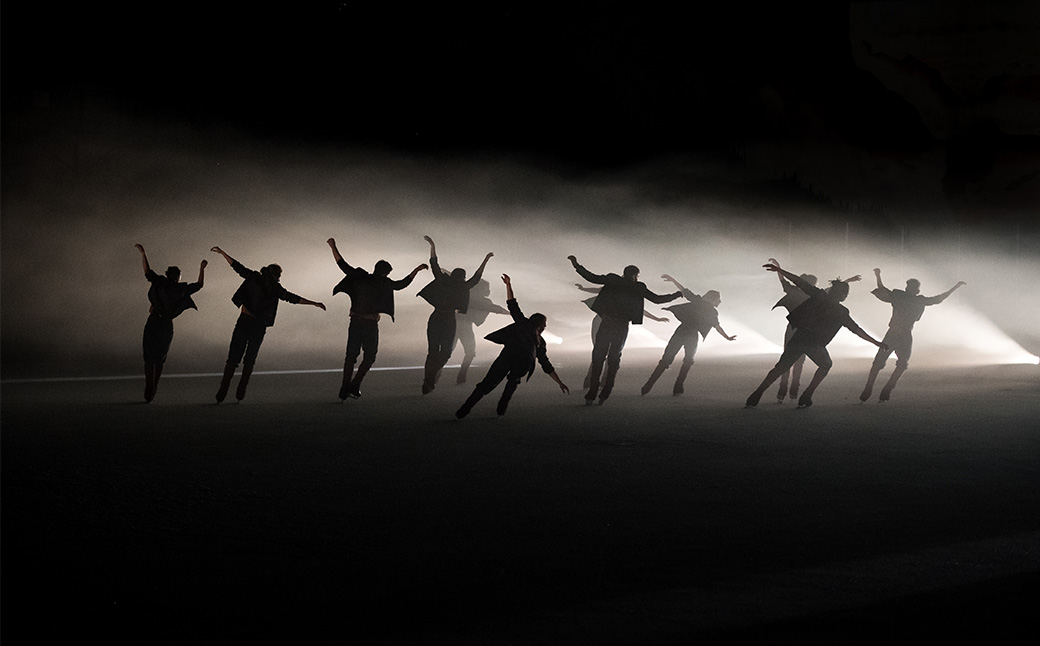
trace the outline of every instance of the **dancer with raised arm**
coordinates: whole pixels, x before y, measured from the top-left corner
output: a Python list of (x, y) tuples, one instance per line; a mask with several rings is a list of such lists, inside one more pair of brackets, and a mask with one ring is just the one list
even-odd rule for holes
[(285, 289), (280, 283), (281, 267), (276, 264), (265, 266), (259, 271), (248, 269), (217, 246), (210, 250), (223, 256), (233, 270), (242, 277), (243, 281), (232, 297), (232, 301), (241, 311), (234, 329), (221, 382), (215, 397), (218, 404), (224, 400), (239, 362), (244, 363), (235, 397), (240, 401), (244, 399), (254, 365), (267, 328), (274, 325), (279, 299), (294, 304), (312, 305), (326, 311), (324, 303), (308, 300)]
[(684, 349), (684, 357), (673, 388), (673, 396), (684, 394), (684, 382), (693, 364), (698, 345), (698, 334), (704, 339), (713, 328), (728, 341), (734, 341), (737, 337), (728, 335), (719, 324), (717, 307), (721, 304), (721, 294), (715, 290), (708, 290), (703, 296), (692, 293), (669, 275), (665, 274), (661, 278), (666, 281), (671, 282), (677, 287), (688, 302), (663, 308), (672, 312), (681, 323), (670, 338), (660, 360), (641, 390), (641, 394), (646, 395), (671, 364), (676, 356), (680, 348)]
[[(371, 273), (359, 267), (353, 267), (345, 261), (338, 249), (334, 238), (328, 238), (327, 243), (331, 249), (334, 259), (345, 276), (333, 289), (333, 295), (341, 292), (347, 294), (351, 300), (348, 332), (342, 382), (339, 394), (341, 400), (361, 397), (360, 386), (366, 374), (375, 362), (379, 340), (378, 322), (381, 314), (387, 314), (394, 321), (394, 292), (408, 287), (419, 272), (429, 268), (426, 264), (417, 265), (405, 278), (395, 281), (388, 277), (393, 267), (385, 260), (379, 260)], [(356, 374), (352, 373), (357, 359), (362, 350), (364, 354)]]
[(780, 273), (810, 297), (787, 316), (795, 331), (774, 368), (768, 372), (761, 384), (746, 400), (746, 407), (756, 406), (765, 390), (793, 365), (799, 355), (804, 354), (818, 366), (810, 383), (798, 400), (798, 407), (810, 407), (813, 403), (812, 396), (833, 365), (826, 346), (843, 326), (858, 336), (879, 347), (888, 347), (869, 335), (853, 321), (847, 309), (841, 303), (847, 297), (849, 290), (848, 282), (837, 279), (832, 281), (828, 291), (814, 286), (799, 276), (784, 270), (776, 262), (763, 265), (766, 270)]
[[(791, 368), (780, 376), (780, 381), (777, 396), (778, 403), (783, 403), (788, 395), (793, 399), (797, 399), (799, 392), (801, 375), (806, 358), (803, 353), (795, 361)], [(779, 272), (775, 272), (778, 278), (785, 295), (775, 303), (772, 309), (783, 307), (790, 313), (810, 297), (786, 278)], [(795, 330), (792, 324), (788, 321), (784, 336), (784, 345), (785, 349)], [(810, 274), (800, 274), (801, 278), (813, 286), (817, 285), (817, 276)], [(779, 262), (770, 257), (769, 262), (779, 266)]]
[(470, 396), (456, 412), (456, 417), (460, 419), (466, 416), (480, 399), (495, 389), (503, 379), (508, 380), (497, 406), (498, 415), (504, 415), (512, 396), (526, 374), (528, 381), (534, 372), (536, 360), (545, 372), (554, 380), (565, 394), (569, 393), (569, 389), (558, 376), (546, 354), (546, 343), (541, 335), (545, 329), (547, 320), (544, 314), (536, 313), (528, 317), (524, 316), (513, 294), (510, 277), (503, 274), (502, 279), (507, 289), (507, 308), (515, 322), (486, 336), (488, 340), (504, 346), (483, 379), (475, 388)]
[(892, 316), (889, 323), (889, 327), (883, 340), (887, 347), (879, 350), (873, 362), (863, 391), (859, 399), (864, 402), (870, 398), (875, 381), (894, 350), (897, 359), (895, 369), (879, 395), (879, 401), (884, 402), (889, 400), (892, 392), (901, 376), (907, 369), (912, 350), (912, 332), (914, 325), (921, 317), (926, 307), (941, 303), (960, 287), (967, 284), (961, 281), (942, 294), (930, 297), (920, 296), (920, 282), (913, 278), (907, 280), (905, 290), (892, 290), (886, 287), (882, 281), (880, 268), (874, 268), (877, 286), (872, 292), (878, 299), (892, 305)]
[[(601, 405), (609, 398), (619, 369), (622, 350), (628, 334), (629, 323), (642, 324), (644, 299), (659, 304), (677, 299), (683, 294), (679, 291), (663, 296), (650, 291), (644, 283), (638, 281), (639, 269), (633, 265), (626, 266), (622, 275), (613, 274), (601, 275), (594, 274), (582, 266), (572, 254), (568, 259), (578, 274), (587, 281), (603, 286), (591, 308), (602, 317), (602, 322), (596, 334), (590, 366), (589, 387), (585, 395), (585, 405), (592, 405), (598, 396)], [(608, 366), (601, 386), (600, 381), (605, 361)]]
[[(456, 314), (456, 342), (462, 345), (464, 354), (460, 368), (455, 382), (460, 385), (466, 382), (469, 368), (475, 356), (476, 350), (476, 340), (474, 328), (482, 325), (491, 313), (508, 315), (510, 311), (493, 302), (489, 297), (491, 292), (488, 281), (481, 279), (470, 291), (470, 300), (467, 312)], [(454, 352), (455, 344), (451, 350)]]
[[(591, 325), (591, 338), (594, 346), (596, 340), (597, 334), (603, 318), (596, 312)], [(598, 295), (602, 288), (598, 287), (586, 287), (577, 282), (575, 285), (580, 291)], [(659, 317), (644, 309), (643, 312), (644, 317), (657, 322), (670, 322), (670, 319), (666, 317)], [(591, 376), (591, 368), (586, 373), (583, 383), (583, 389), (588, 389), (590, 384)], [(583, 299), (581, 302), (591, 309), (593, 304), (596, 300), (596, 296)]]
[(494, 254), (488, 253), (473, 276), (467, 279), (465, 269), (457, 268), (449, 274), (442, 270), (438, 261), (435, 244), (429, 236), (423, 236), (430, 246), (430, 266), (433, 272), (433, 280), (424, 287), (418, 294), (434, 307), (427, 326), (428, 353), (425, 361), (422, 391), (424, 395), (434, 390), (441, 370), (450, 357), (456, 330), (456, 312), (463, 313), (468, 311), (470, 290), (480, 281), (484, 269), (488, 261)]
[(204, 270), (208, 263), (205, 259), (201, 260), (198, 281), (190, 284), (179, 282), (181, 273), (179, 268), (175, 266), (168, 267), (163, 277), (151, 270), (144, 248), (140, 243), (134, 246), (140, 252), (145, 277), (150, 283), (148, 298), (150, 306), (142, 342), (145, 367), (145, 383), (144, 400), (150, 403), (154, 398), (172, 340), (174, 332), (173, 320), (187, 309), (198, 309), (191, 296), (202, 288), (204, 283)]

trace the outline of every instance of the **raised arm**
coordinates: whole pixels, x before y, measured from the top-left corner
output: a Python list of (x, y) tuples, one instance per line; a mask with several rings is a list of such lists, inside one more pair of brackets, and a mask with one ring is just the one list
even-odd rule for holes
[(884, 285), (882, 281), (880, 268), (874, 268), (873, 271), (876, 278), (876, 283), (877, 289), (881, 289), (883, 290), (888, 289)]
[(421, 264), (414, 268), (405, 278), (391, 282), (391, 286), (395, 291), (403, 289), (412, 283), (415, 277), (420, 271), (428, 269), (428, 265), (424, 264)]
[(494, 256), (494, 252), (488, 252), (481, 264), (473, 275), (466, 282), (467, 286), (471, 289), (481, 280), (483, 272), (489, 260)]
[(211, 251), (222, 255), (225, 260), (231, 265), (235, 262), (235, 259), (230, 256), (225, 252), (218, 246), (211, 247)]
[(432, 269), (435, 278), (439, 278), (443, 273), (438, 262), (436, 249), (434, 241), (427, 235), (423, 235), (424, 240), (428, 242), (430, 247), (430, 266)]
[(595, 284), (605, 284), (606, 280), (605, 276), (594, 274), (586, 269), (581, 265), (578, 262), (574, 255), (567, 256), (576, 272), (586, 280)]
[(507, 294), (507, 300), (516, 300), (511, 286), (511, 279), (507, 274), (503, 274), (501, 277), (506, 286)]
[(150, 271), (150, 267), (148, 262), (144, 248), (141, 244), (135, 244), (135, 248), (140, 251), (142, 262), (143, 270), (146, 277)]
[[(782, 287), (786, 287), (787, 284), (783, 275), (781, 272), (776, 272), (780, 283)], [(780, 269), (780, 263), (774, 258), (769, 258), (768, 262)]]
[(200, 264), (199, 276), (198, 279), (197, 284), (200, 289), (204, 286), (204, 271), (208, 264), (207, 260), (203, 259)]
[(327, 243), (330, 247), (335, 260), (339, 264), (343, 263), (344, 260), (337, 248), (334, 238), (330, 237), (327, 241)]

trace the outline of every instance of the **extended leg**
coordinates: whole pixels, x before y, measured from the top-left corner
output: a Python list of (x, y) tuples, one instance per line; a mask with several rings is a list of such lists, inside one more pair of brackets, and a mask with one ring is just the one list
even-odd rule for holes
[(798, 401), (798, 406), (801, 408), (812, 406), (812, 396), (816, 389), (828, 374), (832, 366), (832, 361), (827, 351), (825, 346), (813, 346), (806, 349), (805, 353), (818, 367), (809, 385), (801, 395)]
[(872, 363), (865, 386), (859, 398), (863, 402), (867, 401), (870, 397), (876, 380), (880, 372), (884, 367), (887, 360), (891, 353), (891, 349), (887, 350), (879, 349)]
[(228, 391), (237, 366), (237, 364), (227, 363), (225, 366), (223, 375), (219, 386), (215, 396), (217, 402), (219, 403), (223, 402), (226, 397)]

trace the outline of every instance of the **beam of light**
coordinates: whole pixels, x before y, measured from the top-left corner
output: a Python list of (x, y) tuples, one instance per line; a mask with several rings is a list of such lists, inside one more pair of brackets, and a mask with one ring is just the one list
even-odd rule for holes
[(542, 331), (542, 337), (546, 342), (548, 344), (563, 345), (563, 338), (548, 332)]

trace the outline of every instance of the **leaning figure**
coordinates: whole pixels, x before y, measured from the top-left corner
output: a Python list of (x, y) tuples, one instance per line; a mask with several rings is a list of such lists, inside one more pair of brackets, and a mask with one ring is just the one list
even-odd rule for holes
[(239, 362), (244, 363), (235, 398), (240, 401), (244, 399), (252, 371), (267, 329), (274, 325), (279, 299), (294, 304), (312, 305), (326, 311), (324, 303), (308, 300), (285, 289), (279, 282), (282, 270), (278, 264), (272, 264), (264, 267), (259, 271), (248, 269), (217, 246), (210, 250), (220, 254), (244, 280), (232, 297), (232, 301), (241, 311), (234, 329), (221, 382), (215, 397), (218, 404), (224, 400)]
[[(394, 321), (394, 292), (410, 286), (417, 273), (428, 268), (426, 264), (417, 265), (405, 278), (394, 281), (388, 277), (393, 268), (386, 260), (378, 260), (371, 274), (362, 268), (349, 265), (342, 257), (333, 238), (329, 238), (327, 242), (337, 264), (346, 276), (333, 288), (333, 295), (342, 292), (350, 296), (351, 302), (342, 384), (338, 394), (341, 400), (361, 397), (360, 384), (374, 363), (378, 349), (379, 337), (378, 323), (382, 314), (387, 314)], [(354, 364), (363, 349), (363, 360), (353, 375)]]
[(497, 406), (497, 415), (504, 415), (514, 392), (525, 376), (529, 380), (534, 371), (536, 360), (541, 366), (543, 371), (553, 379), (564, 393), (569, 393), (569, 389), (561, 380), (547, 357), (546, 344), (541, 335), (545, 329), (547, 320), (544, 314), (537, 313), (525, 318), (513, 294), (509, 275), (503, 275), (502, 279), (507, 289), (507, 307), (515, 323), (486, 335), (486, 339), (504, 346), (481, 382), (477, 384), (470, 396), (456, 412), (456, 417), (460, 419), (466, 416), (480, 399), (492, 391), (505, 379), (506, 385)]
[(702, 295), (695, 294), (684, 287), (669, 275), (665, 274), (661, 279), (673, 283), (682, 293), (688, 302), (663, 308), (672, 312), (681, 323), (670, 338), (659, 362), (641, 390), (641, 394), (646, 395), (675, 359), (680, 349), (684, 349), (684, 356), (673, 389), (673, 396), (684, 394), (684, 382), (693, 364), (698, 345), (698, 335), (704, 339), (713, 328), (728, 341), (734, 341), (737, 337), (728, 335), (720, 325), (717, 309), (721, 303), (721, 294), (715, 290), (708, 290)]
[(204, 270), (207, 265), (206, 259), (201, 261), (198, 281), (190, 284), (179, 282), (181, 273), (179, 268), (175, 266), (168, 267), (163, 277), (151, 270), (144, 248), (141, 244), (135, 244), (136, 249), (140, 251), (145, 277), (151, 285), (147, 294), (150, 304), (149, 315), (144, 329), (143, 348), (146, 380), (144, 398), (146, 402), (151, 402), (156, 394), (159, 381), (174, 333), (173, 320), (187, 309), (198, 309), (191, 296), (202, 288), (204, 281)]
[(876, 340), (863, 330), (851, 317), (847, 308), (840, 304), (849, 294), (849, 283), (840, 279), (831, 281), (831, 287), (827, 290), (816, 287), (797, 275), (782, 269), (777, 263), (762, 265), (766, 270), (780, 273), (810, 297), (787, 317), (796, 330), (787, 343), (777, 364), (769, 371), (760, 385), (746, 400), (746, 406), (752, 407), (757, 405), (766, 389), (793, 365), (797, 358), (803, 354), (815, 363), (818, 367), (810, 383), (798, 399), (798, 406), (802, 408), (811, 406), (813, 393), (830, 371), (832, 362), (826, 347), (841, 328), (845, 327), (861, 338), (883, 349), (888, 347)]

